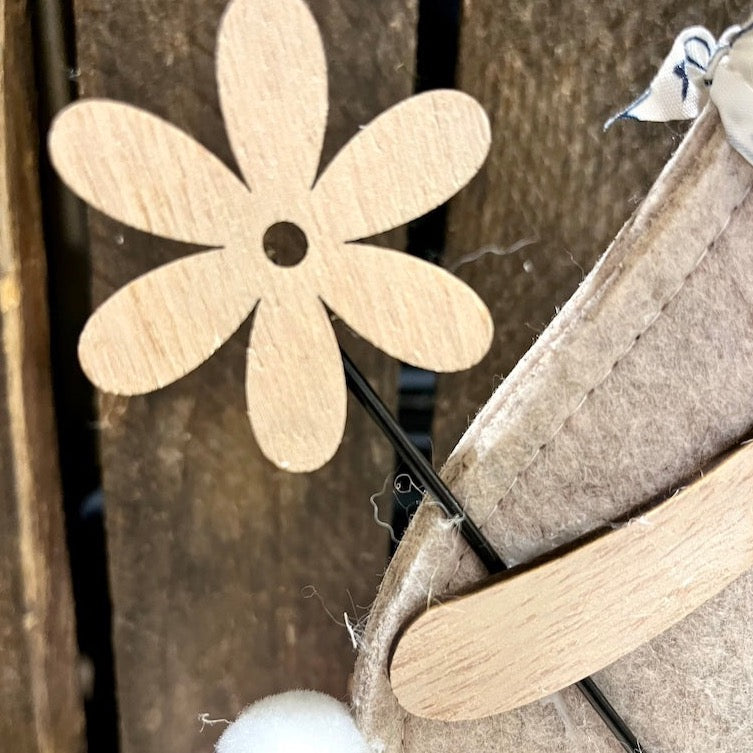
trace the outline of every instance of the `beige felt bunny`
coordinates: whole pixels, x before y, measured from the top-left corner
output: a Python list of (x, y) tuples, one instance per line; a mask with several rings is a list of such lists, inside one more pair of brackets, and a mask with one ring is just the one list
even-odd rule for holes
[[(716, 549), (731, 562), (742, 552), (751, 566), (753, 467), (747, 445), (675, 497), (673, 493), (743, 438), (753, 422), (747, 390), (753, 375), (753, 339), (749, 328), (753, 275), (748, 266), (750, 228), (753, 217), (753, 169), (729, 146), (715, 111), (704, 112), (648, 197), (584, 284), (474, 421), (445, 466), (443, 476), (509, 564), (515, 565), (552, 552), (548, 566), (559, 566), (568, 556), (558, 548), (596, 529), (617, 529), (602, 536), (604, 542), (632, 527), (609, 526), (666, 497), (654, 510), (666, 512), (687, 501), (677, 519), (699, 544), (697, 570), (687, 566), (686, 593), (657, 593), (654, 614), (661, 614), (671, 600), (691, 599), (696, 571), (702, 581), (707, 554), (702, 543), (728, 508), (739, 513)], [(396, 643), (413, 618), (437, 603), (449, 614), (463, 616), (467, 599), (450, 597), (486, 578), (482, 567), (436, 506), (427, 503), (420, 509), (387, 572), (369, 620), (355, 677), (352, 709), (365, 744), (349, 724), (335, 725), (322, 750), (334, 753), (367, 746), (380, 751), (498, 751), (621, 750), (621, 746), (574, 687), (548, 696), (545, 675), (533, 679), (530, 703), (495, 714), (494, 704), (507, 708), (503, 692), (496, 696), (481, 682), (482, 663), (459, 666), (450, 644), (442, 649), (439, 677), (416, 673), (415, 684), (427, 683), (427, 697), (437, 696), (438, 719), (410, 713), (399, 704), (390, 670)], [(739, 751), (753, 732), (753, 659), (745, 615), (753, 604), (753, 579), (732, 566), (725, 581), (710, 591), (718, 594), (664, 632), (597, 673), (596, 681), (629, 724), (644, 751)], [(310, 712), (320, 699), (283, 696), (271, 701), (271, 712), (300, 730), (321, 720)], [(243, 742), (257, 734), (260, 712), (253, 707), (220, 738), (219, 753), (244, 753)], [(664, 523), (651, 512), (633, 522), (637, 540), (657, 544)], [(593, 588), (583, 611), (600, 604), (610, 610), (608, 584)], [(619, 586), (642, 570), (627, 559), (624, 569), (611, 573)], [(459, 644), (485, 649), (474, 632), (456, 637)], [(449, 721), (457, 707), (480, 707), (487, 710)], [(547, 650), (546, 642), (530, 643), (525, 659)], [(505, 604), (511, 612), (523, 604), (523, 597)], [(342, 720), (341, 706), (326, 711)], [(575, 641), (572, 653), (589, 653)], [(634, 625), (651, 618), (638, 612)]]
[[(753, 423), (750, 389), (753, 369), (751, 230), (753, 219), (753, 169), (728, 144), (717, 114), (711, 108), (703, 113), (651, 192), (578, 291), (478, 415), (444, 467), (443, 476), (509, 564), (523, 563), (605, 525), (630, 516), (648, 501), (669, 496), (718, 455), (741, 441)], [(405, 713), (396, 700), (386, 671), (396, 635), (415, 614), (478, 581), (484, 573), (461, 540), (442, 521), (437, 509), (425, 505), (418, 513), (386, 575), (370, 619), (356, 673), (355, 710), (367, 739), (382, 741), (388, 751), (496, 751), (621, 750), (579, 692), (572, 688), (503, 714), (450, 724)], [(646, 751), (740, 751), (753, 733), (753, 656), (746, 615), (753, 605), (753, 576), (748, 572), (680, 623), (597, 674), (595, 679), (632, 728)], [(467, 697), (483, 691), (468, 680)]]

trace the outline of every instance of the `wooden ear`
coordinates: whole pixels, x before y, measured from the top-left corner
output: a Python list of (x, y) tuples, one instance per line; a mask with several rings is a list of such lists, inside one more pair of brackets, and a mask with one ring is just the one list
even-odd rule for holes
[(547, 562), (512, 573), (477, 592), (426, 611), (411, 624), (397, 642), (390, 670), (391, 685), (401, 705), (415, 715), (446, 721), (467, 720), (504, 712), (551, 694), (598, 671), (669, 628), (753, 566), (753, 447), (748, 444), (680, 493), (620, 527)]

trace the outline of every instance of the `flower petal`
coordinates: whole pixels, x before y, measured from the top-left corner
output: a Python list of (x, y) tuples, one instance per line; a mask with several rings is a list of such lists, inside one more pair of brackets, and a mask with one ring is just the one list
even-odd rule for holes
[(343, 369), (336, 338), (327, 312), (321, 302), (314, 297), (291, 295), (277, 299), (265, 296), (257, 310), (252, 331), (247, 370), (247, 402), (253, 430), (263, 452), (278, 467), (291, 471), (302, 472), (314, 470), (325, 464), (337, 450), (344, 430), (346, 414), (346, 393)]
[(238, 217), (248, 213), (251, 197), (243, 183), (215, 156), (186, 134), (160, 118), (132, 106), (107, 100), (88, 100), (69, 106), (56, 117), (49, 134), (49, 149), (53, 165), (70, 188), (93, 207), (128, 225), (157, 235), (205, 245), (223, 245)]
[(214, 353), (238, 328), (250, 313), (258, 298), (258, 284), (252, 284), (242, 255), (224, 250), (199, 253), (165, 265), (136, 279), (109, 298), (89, 319), (79, 340), (79, 358), (86, 375), (103, 391), (127, 395), (140, 394), (157, 389), (178, 379), (197, 367)]
[(361, 131), (338, 153), (316, 184), (313, 193), (315, 208), (321, 219), (337, 230), (339, 240), (357, 240), (399, 226), (435, 208), (451, 197), (473, 177), (485, 159), (490, 143), (490, 126), (484, 110), (473, 98), (460, 92), (440, 90), (414, 96), (387, 110)]
[(461, 370), (476, 364), (489, 349), (493, 332), (492, 318), (486, 306), (472, 289), (459, 279), (439, 267), (403, 253), (361, 244), (342, 246), (331, 254), (326, 274), (321, 274), (320, 285), (321, 295), (326, 304), (352, 328), (377, 347), (392, 356), (413, 365), (439, 372)]
[(301, 191), (310, 189), (317, 171), (326, 122), (328, 105), (326, 60), (318, 27), (306, 4), (301, 0), (233, 0), (225, 12), (218, 37), (217, 68), (219, 93), (229, 139), (239, 166), (249, 186), (256, 191), (273, 183)]

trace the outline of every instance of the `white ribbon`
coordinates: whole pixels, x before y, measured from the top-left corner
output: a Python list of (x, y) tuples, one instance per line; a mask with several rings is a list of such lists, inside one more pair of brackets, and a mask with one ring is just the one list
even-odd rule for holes
[(629, 106), (605, 123), (605, 129), (620, 119), (661, 122), (696, 118), (710, 99), (718, 109), (729, 143), (753, 166), (753, 25), (744, 28), (733, 26), (726, 30), (718, 40), (704, 27), (696, 26), (685, 29), (677, 37), (670, 52), (647, 90)]

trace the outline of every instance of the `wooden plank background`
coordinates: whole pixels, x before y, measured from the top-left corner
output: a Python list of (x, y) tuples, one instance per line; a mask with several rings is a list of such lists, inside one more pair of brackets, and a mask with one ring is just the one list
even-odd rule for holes
[[(295, 477), (276, 470), (260, 456), (248, 427), (243, 390), (247, 327), (196, 373), (153, 395), (132, 400), (102, 396), (99, 407), (121, 740), (124, 753), (188, 753), (209, 750), (220, 728), (201, 729), (197, 716), (230, 717), (258, 696), (295, 686), (317, 688), (344, 698), (353, 657), (341, 613), (363, 618), (386, 562), (390, 541), (373, 522), (369, 496), (380, 490), (393, 465), (392, 451), (353, 401), (344, 443), (334, 461), (316, 474)], [(457, 87), (478, 97), (493, 119), (494, 145), (481, 174), (450, 206), (444, 262), (450, 269), (470, 253), (527, 239), (535, 241), (508, 256), (487, 254), (458, 270), (485, 299), (494, 314), (498, 333), (493, 350), (478, 368), (439, 380), (434, 436), (436, 460), (444, 459), (469, 420), (573, 290), (641, 198), (679, 140), (683, 126), (625, 123), (602, 135), (603, 120), (645, 86), (680, 27), (703, 22), (717, 33), (752, 10), (749, 1), (721, 0), (686, 5), (677, 0), (630, 6), (616, 0), (572, 6), (549, 0), (464, 0)], [(0, 735), (16, 751), (73, 753), (81, 742), (81, 708), (60, 508), (48, 379), (43, 267), (36, 194), (28, 176), (36, 175), (27, 7), (23, 0), (2, 1), (4, 153), (4, 218), (0, 263), (0, 318), (4, 348), (0, 358), (0, 478), (6, 491), (0, 504), (0, 650), (3, 654)], [(76, 0), (74, 6), (81, 94), (122, 99), (170, 119), (233, 165), (216, 97), (213, 57), (217, 22), (227, 0)], [(331, 108), (323, 162), (375, 114), (413, 92), (418, 0), (310, 0), (323, 32), (330, 68)], [(90, 227), (95, 305), (134, 277), (193, 249), (148, 237), (91, 212)], [(340, 328), (341, 340), (387, 400), (395, 401), (397, 365)], [(399, 249), (406, 241), (402, 231), (381, 240)]]
[[(319, 689), (344, 698), (354, 655), (341, 620), (344, 611), (362, 616), (374, 594), (389, 552), (389, 537), (373, 523), (369, 495), (380, 490), (393, 465), (393, 453), (356, 404), (350, 401), (346, 438), (334, 461), (316, 474), (298, 476), (280, 472), (261, 457), (248, 426), (243, 390), (247, 326), (204, 366), (178, 383), (151, 396), (129, 399), (102, 398), (100, 409), (102, 456), (113, 609), (113, 627), (122, 749), (124, 753), (188, 753), (208, 750), (221, 728), (200, 729), (197, 714), (230, 718), (248, 703), (265, 694), (297, 686)], [(113, 97), (133, 103), (171, 120), (232, 164), (218, 106), (213, 60), (217, 23), (226, 0), (141, 0), (125, 3), (108, 0), (78, 0), (75, 5), (81, 94)], [(331, 106), (323, 158), (328, 159), (360, 126), (413, 90), (416, 0), (385, 0), (376, 4), (359, 0), (318, 1), (309, 3), (321, 26), (329, 64)], [(142, 272), (188, 252), (186, 247), (152, 239), (92, 213), (90, 222), (95, 304)], [(340, 340), (383, 395), (395, 397), (397, 364), (345, 334)], [(405, 240), (400, 232), (386, 240), (399, 247)]]
[(25, 753), (76, 753), (82, 746), (83, 717), (78, 678), (72, 601), (63, 523), (50, 378), (45, 269), (37, 169), (37, 135), (31, 43), (27, 5), (23, 0), (0, 1), (0, 98), (0, 406), (0, 710), (0, 738), (4, 750)]

